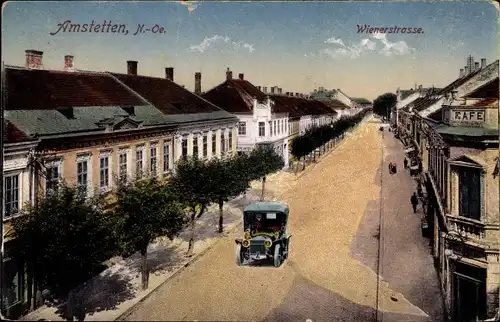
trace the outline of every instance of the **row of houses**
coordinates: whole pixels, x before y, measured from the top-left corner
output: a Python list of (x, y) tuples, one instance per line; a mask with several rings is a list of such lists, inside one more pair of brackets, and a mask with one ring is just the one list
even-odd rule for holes
[(458, 78), (442, 89), (418, 87), (415, 91), (398, 91), (398, 101), (392, 112), (392, 121), (407, 146), (407, 153), (415, 153), (422, 170), (418, 179), (423, 184), (426, 219), (432, 231), (431, 237), (432, 251), (440, 280), (450, 321), (469, 321), (490, 318), (499, 318), (500, 263), (499, 258), (500, 223), (499, 202), (499, 60), (487, 65), (483, 58), (480, 64), (469, 56), (466, 68), (461, 69)]
[[(74, 68), (74, 56), (64, 56), (64, 70), (48, 70), (43, 68), (43, 52), (27, 49), (25, 66), (3, 66), (2, 75), (4, 111), (3, 127), (4, 155), (4, 194), (3, 215), (5, 242), (4, 246), (3, 309), (12, 312), (23, 305), (25, 292), (23, 268), (17, 266), (11, 253), (15, 240), (10, 239), (10, 220), (18, 215), (24, 204), (35, 202), (36, 198), (56, 190), (61, 181), (77, 185), (87, 196), (112, 192), (117, 178), (140, 178), (146, 173), (167, 179), (175, 170), (175, 162), (183, 157), (196, 155), (200, 158), (222, 157), (250, 150), (257, 144), (271, 142), (284, 157), (286, 167), (289, 162), (289, 140), (312, 126), (326, 124), (337, 118), (340, 113), (323, 102), (298, 95), (275, 93), (265, 93), (245, 79), (242, 73), (234, 80), (228, 67), (224, 82), (202, 94), (201, 88), (201, 73), (195, 73), (195, 91), (191, 92), (174, 81), (174, 67), (165, 67), (165, 78), (150, 77), (138, 75), (138, 61), (127, 61), (126, 73), (86, 71)], [(332, 104), (336, 104), (344, 109), (350, 108), (332, 100)]]

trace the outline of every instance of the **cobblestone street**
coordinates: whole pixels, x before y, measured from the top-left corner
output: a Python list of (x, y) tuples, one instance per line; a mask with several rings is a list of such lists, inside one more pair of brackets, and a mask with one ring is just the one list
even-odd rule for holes
[[(238, 267), (235, 263), (234, 238), (243, 233), (239, 229), (173, 279), (161, 286), (125, 319), (130, 320), (237, 320), (295, 321), (310, 319), (314, 321), (375, 321), (377, 308), (382, 312), (384, 321), (440, 321), (441, 305), (438, 283), (426, 241), (420, 234), (420, 217), (410, 212), (409, 200), (413, 187), (409, 174), (401, 170), (402, 148), (389, 132), (384, 139), (378, 130), (380, 123), (371, 118), (346, 137), (345, 141), (297, 179), (291, 174), (280, 183), (289, 187), (279, 198), (289, 205), (291, 211), (289, 229), (293, 236), (289, 260), (279, 269), (268, 267)], [(381, 174), (382, 178), (382, 257), (380, 268), (383, 280), (379, 280), (377, 273), (378, 245), (378, 221), (380, 216)], [(400, 169), (397, 174), (389, 177), (385, 165), (388, 160), (397, 161)], [(269, 185), (270, 192), (278, 188)]]

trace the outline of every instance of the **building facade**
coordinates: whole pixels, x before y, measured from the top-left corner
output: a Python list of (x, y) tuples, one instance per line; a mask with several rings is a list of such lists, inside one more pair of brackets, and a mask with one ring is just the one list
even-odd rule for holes
[[(4, 167), (5, 178), (4, 186), (8, 192), (4, 205), (5, 236), (8, 240), (9, 219), (15, 216), (25, 200), (33, 202), (57, 190), (63, 181), (78, 188), (83, 195), (90, 197), (97, 194), (111, 195), (119, 180), (136, 180), (148, 175), (166, 179), (175, 171), (175, 161), (193, 154), (201, 158), (220, 157), (233, 154), (236, 150), (237, 118), (173, 82), (173, 68), (166, 68), (166, 78), (143, 77), (137, 75), (137, 62), (127, 62), (127, 74), (84, 71), (74, 68), (72, 55), (64, 58), (64, 70), (44, 70), (42, 64), (43, 52), (28, 50), (26, 54), (26, 67), (8, 66), (3, 69), (5, 84), (4, 89), (6, 97), (5, 115), (8, 136), (25, 137), (20, 143), (13, 142), (6, 151)], [(22, 292), (17, 294), (18, 302), (13, 298), (6, 300), (7, 305), (23, 303)], [(26, 167), (28, 154), (30, 163), (41, 166), (35, 170)], [(14, 240), (4, 244), (7, 255), (12, 248)], [(18, 267), (20, 276), (24, 276), (23, 267)]]
[(419, 152), (423, 168), (421, 181), (427, 192), (425, 200), (425, 218), (432, 230), (431, 237), (432, 251), (439, 274), (449, 319), (453, 321), (468, 321), (495, 317), (498, 312), (500, 278), (499, 247), (499, 209), (498, 164), (498, 61), (486, 66), (486, 62), (482, 59), (482, 65), (472, 71), (460, 71), (460, 77), (442, 90), (419, 98), (412, 102), (403, 119), (403, 128)]

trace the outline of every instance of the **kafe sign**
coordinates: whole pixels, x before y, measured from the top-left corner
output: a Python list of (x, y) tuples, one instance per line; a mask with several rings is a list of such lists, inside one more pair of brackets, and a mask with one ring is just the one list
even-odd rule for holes
[(465, 110), (459, 109), (461, 110), (452, 110), (450, 114), (450, 121), (455, 123), (476, 124), (481, 124), (485, 122), (485, 110)]

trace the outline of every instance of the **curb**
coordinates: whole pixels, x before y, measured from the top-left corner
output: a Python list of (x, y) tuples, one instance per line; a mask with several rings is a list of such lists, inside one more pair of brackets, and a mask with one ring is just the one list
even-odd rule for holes
[(200, 259), (214, 247), (222, 241), (228, 235), (236, 230), (238, 226), (242, 223), (243, 219), (238, 219), (240, 220), (236, 221), (234, 227), (230, 228), (225, 236), (221, 236), (215, 240), (212, 244), (208, 246), (202, 251), (194, 256), (189, 260), (185, 264), (179, 268), (165, 280), (152, 289), (142, 298), (137, 302), (127, 309), (116, 318), (115, 317), (114, 321), (123, 321), (135, 311), (139, 305), (143, 303), (147, 299), (160, 287), (170, 281), (181, 273), (188, 267), (195, 262)]

